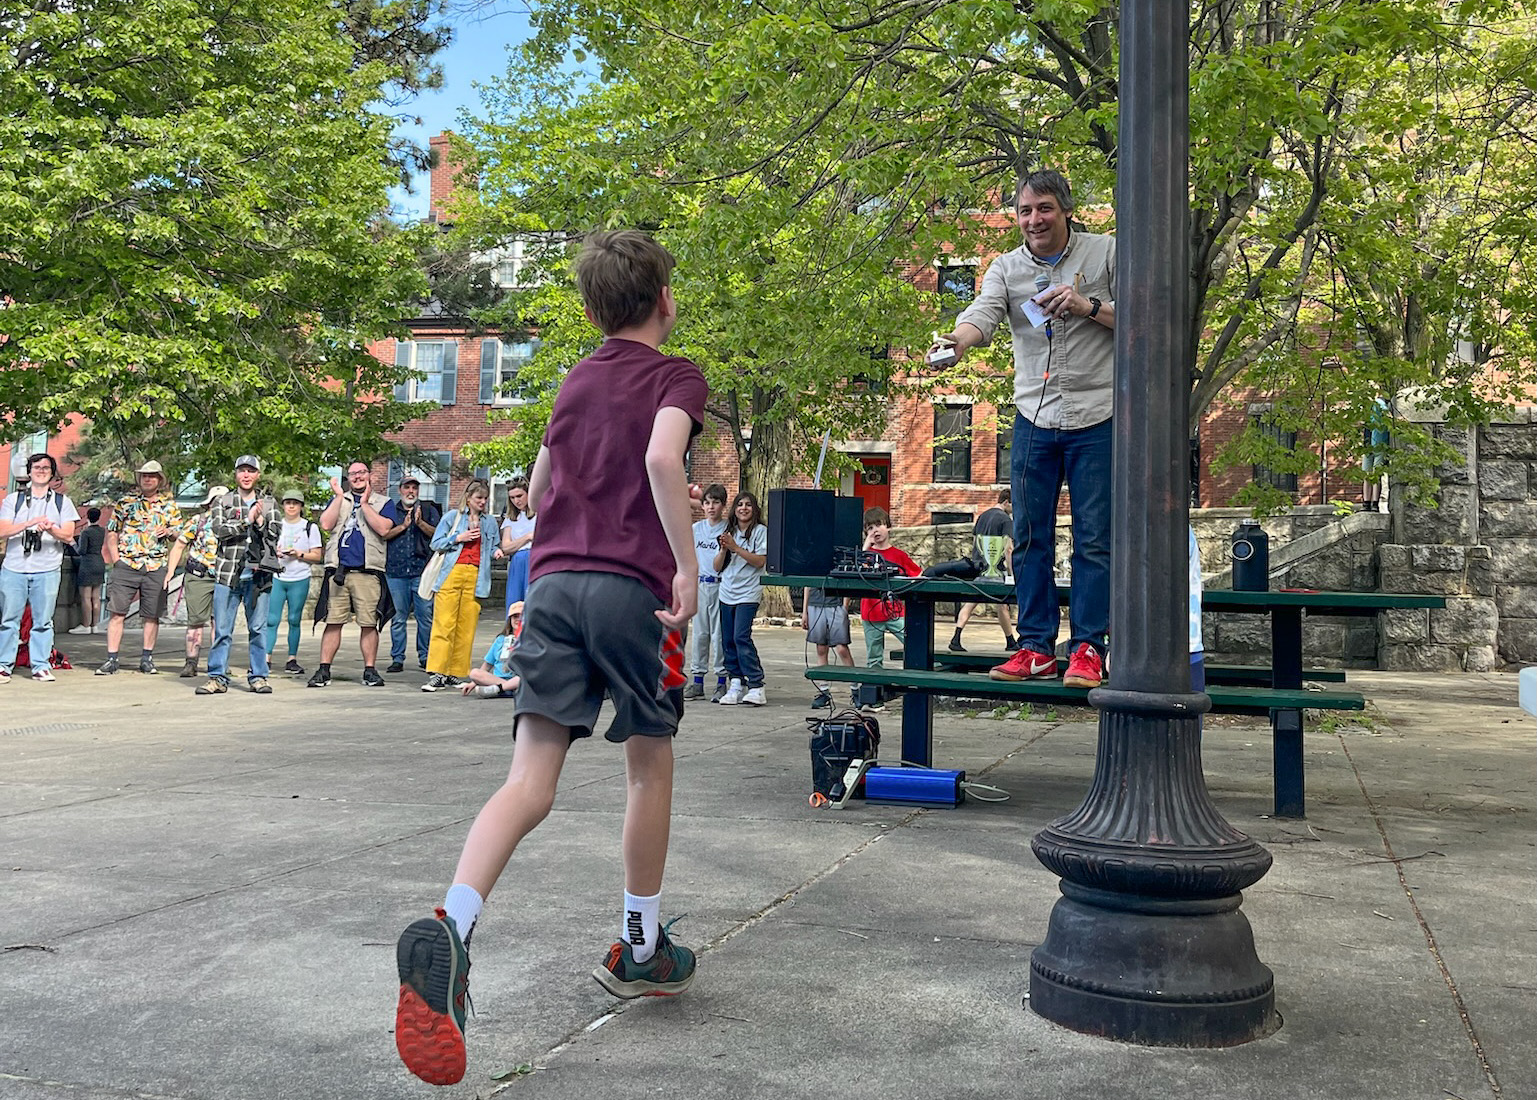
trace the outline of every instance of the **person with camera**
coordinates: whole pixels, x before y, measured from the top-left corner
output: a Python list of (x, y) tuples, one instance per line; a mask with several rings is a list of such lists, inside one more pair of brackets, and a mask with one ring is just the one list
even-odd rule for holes
[(407, 618), (414, 614), (416, 621), (416, 651), (419, 667), (425, 671), (429, 652), (433, 618), (433, 599), (421, 597), (418, 590), (422, 574), (432, 554), (430, 541), (442, 516), (441, 509), (434, 501), (420, 499), (420, 483), (416, 477), (408, 475), (400, 481), (399, 499), (387, 502), (379, 513), (393, 524), (383, 537), (387, 541), (385, 571), (386, 581), (395, 610), (391, 625), (391, 662), (385, 672), (399, 673), (404, 671), (407, 637)]
[(96, 669), (95, 675), (114, 675), (119, 669), (119, 652), (128, 614), (134, 601), (138, 600), (143, 632), (139, 672), (148, 675), (158, 674), (153, 658), (160, 620), (166, 608), (167, 596), (164, 582), (169, 554), (183, 523), (182, 513), (168, 490), (168, 482), (161, 463), (150, 460), (136, 470), (136, 490), (122, 499), (115, 508), (103, 552), (104, 561), (113, 567), (107, 586), (107, 653), (105, 662)]
[(48, 659), (53, 649), (54, 619), (65, 545), (73, 543), (79, 513), (67, 496), (50, 488), (58, 470), (52, 456), (38, 452), (27, 459), (28, 484), (0, 503), (0, 538), (6, 539), (5, 556), (0, 569), (0, 687), (10, 682), (19, 647), (23, 615), (30, 604), (32, 611), (32, 628), (28, 644), (34, 681), (54, 682)]
[(208, 657), (208, 680), (195, 691), (199, 695), (226, 694), (229, 682), (229, 659), (237, 613), (244, 609), (248, 640), (248, 688), (254, 694), (270, 694), (267, 636), (270, 597), (274, 576), (282, 567), (276, 552), (283, 517), (274, 498), (258, 486), (262, 462), (256, 455), (238, 457), (235, 470), (236, 488), (212, 502), (209, 527), (218, 542), (218, 557), (214, 569), (213, 611), (214, 641)]

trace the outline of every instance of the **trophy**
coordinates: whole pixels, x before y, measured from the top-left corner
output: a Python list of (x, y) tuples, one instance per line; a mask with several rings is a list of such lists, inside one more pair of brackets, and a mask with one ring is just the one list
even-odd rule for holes
[(974, 537), (976, 549), (976, 559), (984, 563), (984, 569), (980, 579), (1001, 581), (1005, 579), (1002, 567), (1002, 562), (1007, 541), (1004, 536), (990, 536), (978, 535)]

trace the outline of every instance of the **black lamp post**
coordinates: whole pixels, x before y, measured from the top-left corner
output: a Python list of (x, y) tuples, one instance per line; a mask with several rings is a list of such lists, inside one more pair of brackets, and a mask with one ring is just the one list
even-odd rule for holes
[(1269, 871), (1270, 853), (1227, 823), (1208, 797), (1201, 764), (1199, 719), (1210, 699), (1190, 689), (1187, 648), (1188, 460), (1187, 424), (1189, 365), (1185, 320), (1189, 296), (1188, 199), (1188, 5), (1167, 0), (1124, 0), (1121, 6), (1112, 587), (1114, 653), (1110, 684), (1089, 694), (1101, 714), (1095, 774), (1083, 805), (1035, 835), (1031, 846), (1043, 864), (1063, 878), (1045, 939), (1032, 955), (1029, 1005), (1040, 1015), (1078, 1031), (1149, 1045), (1232, 1046), (1275, 1031), (1273, 974), (1258, 959), (1239, 892)]

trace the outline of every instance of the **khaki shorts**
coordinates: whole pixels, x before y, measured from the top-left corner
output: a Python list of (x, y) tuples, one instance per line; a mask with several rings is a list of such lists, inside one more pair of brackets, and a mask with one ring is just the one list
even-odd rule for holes
[(375, 629), (379, 628), (378, 609), (382, 593), (381, 582), (377, 576), (355, 570), (348, 570), (342, 583), (338, 583), (334, 573), (328, 579), (329, 588), (326, 621), (328, 625), (344, 624), (355, 619), (361, 627)]
[(143, 621), (158, 622), (165, 612), (167, 597), (164, 587), (166, 571), (165, 565), (153, 571), (137, 569), (122, 560), (114, 564), (107, 584), (106, 601), (108, 615), (127, 616), (136, 598), (139, 603), (140, 614)]

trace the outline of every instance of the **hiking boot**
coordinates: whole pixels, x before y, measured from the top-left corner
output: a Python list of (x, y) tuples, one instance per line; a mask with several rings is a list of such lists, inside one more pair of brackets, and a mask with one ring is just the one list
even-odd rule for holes
[(1057, 666), (1055, 657), (1050, 654), (1034, 651), (1021, 646), (1007, 662), (991, 669), (989, 675), (991, 679), (1002, 681), (1019, 681), (1036, 678), (1055, 678)]
[(683, 696), (684, 700), (700, 699), (704, 697), (704, 691), (703, 684), (697, 681), (693, 681), (684, 687)]
[(719, 681), (715, 690), (711, 696), (710, 703), (720, 704), (728, 691), (728, 684), (724, 681)]
[(95, 670), (95, 675), (100, 676), (104, 676), (115, 675), (119, 670), (119, 659), (115, 655), (107, 658), (105, 662)]
[(433, 1085), (450, 1085), (462, 1080), (466, 1066), (464, 1031), (468, 1001), (469, 956), (452, 919), (439, 907), (433, 917), (415, 921), (402, 934), (397, 945), (397, 965), (400, 981), (395, 1030), (396, 1048), (405, 1066), (419, 1078)]
[(811, 709), (830, 709), (832, 705), (832, 699), (830, 694), (826, 691), (819, 691), (810, 704)]
[(248, 682), (248, 687), (251, 692), (257, 694), (272, 694), (272, 689), (266, 677), (251, 677)]
[(371, 667), (364, 668), (362, 679), (362, 685), (368, 687), (372, 687), (385, 686), (385, 681), (375, 668)]
[(421, 687), (422, 692), (435, 692), (450, 687), (450, 678), (440, 673), (433, 673), (429, 678)]
[(609, 992), (619, 998), (632, 999), (644, 996), (672, 996), (683, 992), (692, 981), (695, 971), (695, 957), (692, 951), (673, 943), (668, 936), (671, 921), (660, 930), (657, 948), (653, 956), (643, 964), (634, 962), (632, 947), (628, 943), (614, 942), (604, 964), (593, 971), (593, 977)]
[(400, 661), (392, 661), (387, 667), (386, 672), (390, 674), (397, 674), (404, 672), (404, 664)]
[(760, 686), (747, 689), (741, 700), (744, 705), (761, 706), (766, 705), (766, 697), (764, 687)]
[(142, 655), (139, 665), (139, 673), (146, 675), (158, 675), (159, 671), (151, 655)]
[(187, 657), (178, 676), (181, 678), (193, 678), (198, 675), (199, 667), (199, 660), (195, 657)]
[(297, 662), (296, 658), (290, 657), (285, 666), (283, 671), (287, 674), (296, 676), (300, 676), (304, 674), (306, 670)]
[(1063, 681), (1065, 687), (1094, 688), (1101, 686), (1103, 678), (1103, 660), (1099, 652), (1088, 642), (1080, 644), (1071, 656)]
[(322, 688), (326, 686), (331, 682), (330, 670), (318, 668), (315, 673), (311, 675), (306, 686), (310, 688)]
[(743, 700), (746, 690), (745, 686), (741, 680), (733, 678), (729, 687), (720, 700), (720, 705), (739, 705)]
[(210, 677), (204, 684), (199, 686), (194, 693), (197, 695), (204, 696), (227, 693), (228, 689), (227, 684), (219, 680)]

